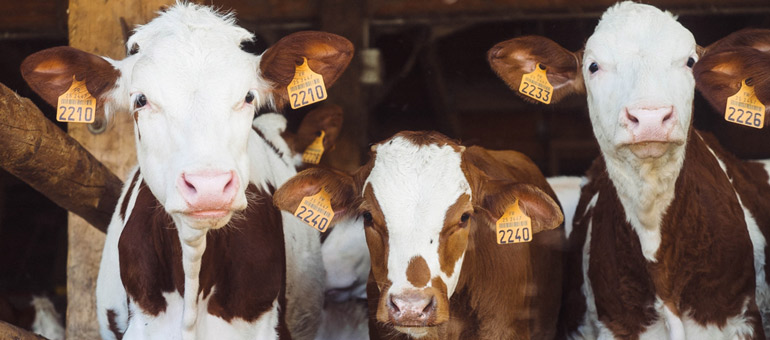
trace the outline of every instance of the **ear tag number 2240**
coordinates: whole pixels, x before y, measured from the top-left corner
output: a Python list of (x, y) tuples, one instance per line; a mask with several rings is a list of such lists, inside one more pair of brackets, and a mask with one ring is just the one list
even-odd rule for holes
[(498, 244), (506, 244), (528, 242), (532, 240), (531, 218), (525, 215), (520, 208), (518, 198), (516, 201), (508, 207), (500, 219), (496, 222), (496, 238)]
[(757, 98), (753, 86), (748, 85), (744, 79), (739, 90), (735, 95), (728, 97), (724, 117), (726, 121), (759, 129), (763, 128), (764, 122), (765, 107)]
[(290, 100), (291, 109), (295, 109), (327, 99), (327, 94), (324, 81), (322, 76), (312, 71), (308, 65), (307, 58), (303, 57), (303, 63), (295, 68), (295, 75), (292, 81), (287, 88)]
[(58, 97), (57, 106), (57, 121), (75, 123), (93, 123), (95, 119), (96, 99), (88, 92), (85, 81), (79, 81), (73, 76), (72, 84), (66, 92)]
[(522, 80), (518, 91), (526, 96), (545, 104), (550, 104), (553, 91), (553, 87), (548, 80), (546, 74), (546, 67), (539, 63), (535, 66), (535, 70), (522, 76)]
[(303, 199), (294, 213), (295, 216), (299, 218), (305, 223), (321, 232), (325, 232), (329, 224), (332, 220), (334, 216), (334, 212), (331, 206), (329, 193), (323, 187), (317, 194), (304, 197)]

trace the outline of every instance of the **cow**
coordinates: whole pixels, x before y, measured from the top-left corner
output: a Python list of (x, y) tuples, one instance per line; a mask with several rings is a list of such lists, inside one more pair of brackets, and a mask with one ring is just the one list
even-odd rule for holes
[(560, 336), (574, 339), (765, 339), (760, 310), (768, 311), (768, 290), (765, 265), (766, 245), (770, 223), (770, 188), (766, 162), (743, 162), (723, 150), (715, 138), (692, 127), (692, 108), (695, 86), (692, 68), (699, 60), (698, 47), (692, 34), (680, 24), (672, 14), (644, 4), (621, 2), (606, 10), (582, 51), (572, 53), (547, 38), (528, 36), (502, 42), (489, 50), (488, 57), (493, 70), (516, 90), (523, 75), (542, 65), (554, 90), (554, 102), (572, 93), (585, 94), (595, 137), (602, 153), (587, 172), (588, 181), (582, 188), (570, 236)]
[[(553, 192), (538, 169), (528, 157), (515, 151), (492, 151), (475, 146), (465, 147), (437, 132), (404, 131), (372, 147), (369, 161), (351, 175), (330, 169), (316, 168), (302, 171), (277, 190), (273, 202), (284, 211), (295, 212), (304, 197), (326, 190), (334, 213), (331, 224), (350, 218), (362, 218), (371, 260), (371, 269), (367, 285), (370, 335), (372, 339), (407, 338), (432, 339), (470, 339), (551, 338), (555, 329), (561, 294), (561, 260), (564, 237), (562, 225), (563, 216)], [(516, 201), (522, 212), (532, 220), (530, 243), (512, 244), (497, 244), (496, 222)]]
[(22, 62), (22, 74), (33, 89), (53, 106), (74, 80), (83, 82), (97, 104), (98, 112), (107, 115), (129, 112), (134, 122), (138, 168), (129, 175), (108, 230), (96, 289), (98, 322), (103, 339), (183, 339), (208, 338), (312, 339), (319, 324), (323, 295), (323, 270), (317, 233), (270, 205), (272, 192), (296, 172), (296, 156), (289, 143), (296, 145), (298, 139), (283, 139), (287, 119), (272, 113), (253, 118), (260, 108), (282, 108), (290, 99), (286, 89), (294, 77), (297, 66), (306, 62), (310, 69), (321, 75), (327, 87), (334, 83), (352, 58), (353, 46), (347, 39), (328, 33), (305, 31), (286, 36), (259, 56), (241, 50), (241, 45), (255, 38), (250, 32), (236, 25), (234, 15), (190, 3), (178, 3), (137, 29), (127, 42), (128, 57), (116, 61), (64, 46), (35, 53)]

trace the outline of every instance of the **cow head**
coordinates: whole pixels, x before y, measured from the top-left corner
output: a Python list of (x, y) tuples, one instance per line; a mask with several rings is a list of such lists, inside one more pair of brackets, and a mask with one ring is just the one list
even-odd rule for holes
[(56, 105), (57, 98), (69, 88), (73, 78), (85, 82), (89, 92), (98, 100), (98, 108), (107, 114), (127, 112), (133, 116), (139, 165), (149, 188), (170, 214), (196, 229), (218, 228), (226, 224), (234, 212), (246, 208), (245, 190), (249, 181), (249, 157), (247, 146), (255, 111), (261, 106), (272, 105), (280, 108), (287, 99), (286, 87), (294, 76), (295, 67), (306, 58), (311, 69), (323, 76), (328, 87), (336, 80), (352, 58), (352, 44), (340, 36), (318, 32), (300, 32), (285, 37), (259, 57), (241, 50), (241, 44), (254, 38), (252, 34), (237, 25), (233, 16), (219, 14), (209, 8), (192, 4), (177, 4), (147, 24), (139, 27), (126, 43), (131, 55), (119, 61), (101, 57), (69, 47), (52, 48), (30, 55), (22, 65), (22, 74), (33, 89), (52, 105)]
[(698, 59), (698, 48), (692, 34), (677, 21), (673, 15), (651, 6), (626, 1), (609, 8), (603, 15), (593, 34), (587, 41), (583, 51), (574, 53), (543, 37), (523, 37), (500, 43), (489, 51), (488, 58), (493, 69), (516, 90), (523, 74), (531, 72), (537, 63), (545, 65), (555, 92), (553, 99), (557, 100), (570, 93), (585, 93), (595, 136), (603, 153), (611, 158), (637, 163), (653, 159), (667, 159), (682, 154), (691, 122), (694, 87), (692, 68)]
[(362, 219), (371, 260), (371, 274), (380, 293), (376, 315), (378, 321), (394, 325), (398, 330), (416, 336), (425, 335), (429, 327), (438, 325), (449, 320), (449, 300), (457, 287), (465, 254), (475, 228), (492, 228), (508, 206), (518, 198), (521, 209), (533, 220), (533, 233), (559, 226), (563, 219), (558, 205), (540, 189), (527, 184), (491, 179), (480, 169), (481, 165), (467, 160), (465, 147), (436, 132), (402, 132), (372, 147), (371, 160), (351, 176), (337, 171), (318, 168), (303, 171), (285, 183), (275, 194), (274, 201), (279, 208), (291, 212), (295, 211), (303, 197), (315, 194), (323, 188), (331, 194), (331, 204), (336, 213), (332, 223), (350, 216)]

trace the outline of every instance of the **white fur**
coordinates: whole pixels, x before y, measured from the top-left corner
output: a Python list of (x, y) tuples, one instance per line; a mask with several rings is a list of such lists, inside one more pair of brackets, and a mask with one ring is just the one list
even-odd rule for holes
[[(587, 41), (583, 58), (583, 75), (585, 79), (589, 111), (595, 135), (606, 161), (608, 173), (616, 188), (629, 222), (640, 237), (644, 255), (649, 261), (653, 261), (660, 242), (659, 230), (661, 217), (674, 197), (674, 185), (684, 159), (684, 142), (690, 123), (694, 90), (694, 80), (691, 69), (685, 66), (689, 57), (697, 58), (695, 41), (691, 33), (679, 24), (670, 13), (661, 11), (651, 6), (623, 1), (607, 10), (598, 24), (594, 33)], [(627, 109), (671, 106), (677, 120), (670, 137), (672, 144), (661, 158), (637, 158), (628, 146), (634, 138), (621, 120)], [(588, 69), (595, 62), (599, 65), (599, 70), (593, 74)]]
[(455, 263), (454, 270), (450, 275), (441, 270), (438, 256), (439, 234), (444, 226), (446, 212), (462, 194), (471, 195), (470, 186), (461, 169), (461, 153), (456, 151), (450, 146), (440, 147), (434, 144), (419, 146), (402, 137), (396, 137), (385, 143), (378, 145), (374, 165), (364, 186), (371, 185), (385, 219), (388, 229), (388, 278), (392, 283), (389, 294), (399, 294), (403, 291), (416, 288), (406, 279), (406, 270), (411, 259), (416, 256), (421, 256), (427, 263), (431, 277), (440, 277), (447, 286), (447, 298), (452, 296), (457, 283), (464, 255)]
[(363, 220), (357, 217), (344, 220), (335, 225), (321, 247), (324, 265), (326, 269), (326, 280), (327, 300), (340, 301), (355, 298), (366, 299), (366, 285), (371, 264), (370, 257), (363, 228)]
[(32, 296), (31, 304), (35, 310), (35, 317), (31, 326), (31, 330), (35, 333), (41, 335), (50, 340), (65, 340), (65, 330), (63, 326), (61, 317), (55, 308), (52, 302), (49, 298), (42, 296)]
[[(598, 320), (598, 316), (592, 287), (588, 273), (589, 268), (590, 252), (592, 229), (592, 222), (589, 218), (585, 241), (582, 248), (582, 267), (583, 283), (580, 290), (586, 299), (586, 312), (583, 319), (580, 323), (576, 332), (568, 335), (568, 339), (596, 339), (600, 330), (603, 326)], [(598, 199), (598, 194), (595, 194), (589, 202), (585, 210), (587, 212), (594, 208)]]
[(579, 201), (582, 186), (586, 183), (586, 177), (568, 176), (560, 176), (558, 177), (551, 177), (547, 178), (548, 183), (555, 192), (562, 207), (564, 218), (564, 226), (566, 237), (568, 238), (573, 228), (573, 221), (576, 208)]
[[(190, 339), (210, 331), (205, 326), (210, 317), (205, 311), (206, 302), (196, 296), (201, 257), (205, 249), (205, 235), (208, 230), (225, 226), (234, 212), (246, 207), (245, 187), (251, 182), (264, 189), (271, 185), (276, 188), (297, 172), (291, 161), (293, 154), (279, 134), (285, 129), (285, 119), (266, 114), (252, 122), (284, 155), (278, 156), (251, 128), (253, 114), (258, 107), (273, 100), (269, 95), (270, 85), (259, 74), (260, 57), (242, 51), (239, 46), (242, 41), (254, 38), (249, 32), (237, 26), (232, 15), (223, 16), (206, 7), (190, 4), (177, 4), (146, 25), (139, 27), (127, 43), (129, 49), (136, 43), (140, 52), (120, 61), (109, 60), (121, 73), (115, 88), (108, 94), (107, 113), (129, 110), (139, 118), (135, 127), (138, 161), (144, 181), (175, 222), (182, 243), (185, 278), (184, 308), (179, 310), (185, 316), (174, 324), (177, 333), (182, 325), (183, 338)], [(323, 269), (320, 257), (320, 244), (316, 232), (283, 213), (287, 272), (287, 322), (295, 339), (311, 339), (318, 327), (323, 295)], [(98, 317), (102, 336), (107, 339), (113, 338), (106, 319), (106, 310), (115, 310), (118, 328), (138, 335), (142, 326), (141, 311), (133, 310), (131, 319), (120, 277), (117, 245), (124, 223), (116, 213), (109, 227), (97, 287)], [(233, 171), (241, 184), (228, 216), (216, 219), (196, 219), (187, 215), (189, 207), (177, 189), (177, 180), (184, 173), (202, 171)], [(243, 326), (256, 330), (269, 328), (272, 319), (261, 318), (256, 324)], [(148, 104), (141, 108), (133, 108), (134, 99), (143, 94)], [(256, 97), (250, 105), (243, 100), (249, 92)], [(239, 320), (230, 323), (235, 330)], [(128, 214), (134, 206), (131, 200)], [(228, 333), (222, 330), (217, 336)]]
[(353, 299), (340, 302), (327, 302), (324, 311), (322, 323), (315, 340), (365, 340), (369, 338), (367, 308), (366, 301)]

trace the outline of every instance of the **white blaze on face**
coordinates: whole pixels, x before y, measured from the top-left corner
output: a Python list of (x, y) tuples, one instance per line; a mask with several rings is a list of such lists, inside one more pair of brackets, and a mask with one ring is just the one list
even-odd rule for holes
[[(680, 145), (685, 141), (691, 118), (692, 101), (694, 94), (694, 80), (688, 59), (697, 60), (696, 45), (693, 35), (670, 14), (651, 6), (630, 2), (623, 2), (607, 10), (586, 44), (583, 59), (583, 73), (586, 85), (588, 105), (595, 134), (603, 152), (613, 154), (630, 144), (645, 142), (672, 142)], [(632, 150), (638, 157), (655, 157), (660, 155), (653, 146), (642, 150)]]
[[(430, 271), (431, 279), (440, 277), (447, 286), (447, 297), (451, 296), (456, 286), (464, 255), (455, 263), (451, 276), (441, 271), (439, 259), (439, 239), (449, 207), (456, 203), (459, 197), (464, 194), (471, 196), (470, 186), (461, 168), (461, 153), (451, 146), (417, 145), (410, 140), (399, 136), (377, 147), (374, 165), (366, 183), (371, 185), (385, 219), (388, 235), (388, 253), (387, 266), (388, 278), (392, 283), (390, 294), (398, 294), (404, 290), (416, 288), (407, 280), (406, 273), (410, 260), (415, 257), (421, 257), (425, 260)], [(427, 286), (431, 287), (430, 281)]]

